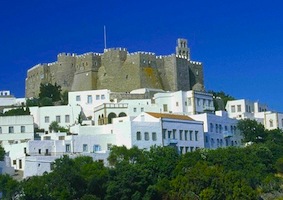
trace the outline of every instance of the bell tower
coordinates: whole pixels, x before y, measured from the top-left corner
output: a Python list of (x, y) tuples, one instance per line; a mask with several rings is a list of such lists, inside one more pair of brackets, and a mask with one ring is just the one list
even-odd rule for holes
[(186, 39), (179, 38), (177, 41), (176, 51), (176, 55), (183, 56), (188, 59), (190, 60), (190, 49), (188, 47), (188, 43)]

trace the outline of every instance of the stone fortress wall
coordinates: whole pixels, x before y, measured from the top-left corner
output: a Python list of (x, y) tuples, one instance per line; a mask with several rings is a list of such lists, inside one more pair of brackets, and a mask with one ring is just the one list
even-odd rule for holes
[(167, 91), (190, 90), (192, 89), (202, 91), (204, 90), (204, 83), (202, 63), (190, 60), (190, 49), (188, 48), (186, 39), (177, 39), (176, 54), (165, 56), (156, 56), (155, 53), (147, 52), (142, 52), (128, 53), (127, 49), (123, 48), (117, 48), (105, 49), (103, 53), (86, 53), (81, 55), (61, 53), (57, 55), (57, 61), (53, 63), (43, 64), (39, 64), (28, 70), (26, 81), (26, 97), (37, 97), (40, 90), (40, 83), (56, 83), (61, 86), (63, 91), (77, 91), (103, 89), (108, 89), (114, 92), (129, 92), (135, 89), (142, 88), (152, 88), (161, 89)]

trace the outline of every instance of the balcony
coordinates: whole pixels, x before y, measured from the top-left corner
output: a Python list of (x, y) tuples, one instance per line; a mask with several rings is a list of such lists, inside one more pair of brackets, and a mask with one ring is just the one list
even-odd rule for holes
[(228, 131), (223, 131), (223, 136), (224, 138), (228, 138), (233, 136), (233, 133), (232, 133)]
[(175, 146), (178, 142), (178, 140), (176, 139), (166, 138), (168, 139), (164, 139), (164, 145), (167, 146)]

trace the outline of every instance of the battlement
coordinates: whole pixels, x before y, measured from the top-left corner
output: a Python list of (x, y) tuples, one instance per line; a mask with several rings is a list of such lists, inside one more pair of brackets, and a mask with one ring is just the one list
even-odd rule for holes
[(183, 55), (176, 55), (176, 59), (177, 58), (187, 59), (188, 61), (187, 56)]
[(112, 48), (104, 49), (104, 53), (112, 51), (126, 51), (127, 53), (127, 49), (125, 48), (117, 47), (119, 48)]
[(191, 64), (202, 65), (202, 63), (200, 62), (194, 61), (190, 61)]
[(100, 56), (103, 54), (99, 53), (87, 52), (89, 53), (85, 53), (80, 55), (75, 56), (78, 58), (84, 58), (88, 56)]
[(59, 57), (74, 57), (78, 54), (72, 53), (67, 53), (64, 52), (60, 53), (56, 56)]
[(52, 63), (47, 63), (47, 66), (52, 66), (58, 63), (59, 62), (50, 62)]

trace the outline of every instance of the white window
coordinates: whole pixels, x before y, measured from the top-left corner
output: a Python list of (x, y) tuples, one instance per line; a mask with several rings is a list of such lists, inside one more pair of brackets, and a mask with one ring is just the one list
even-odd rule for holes
[(11, 126), (9, 128), (9, 133), (14, 133), (14, 128), (15, 127)]
[(163, 139), (166, 139), (166, 133), (167, 129), (163, 129), (162, 131), (162, 135)]
[(105, 94), (101, 95), (101, 99), (104, 100), (105, 99), (105, 95), (103, 95)]
[(195, 141), (198, 141), (198, 131), (195, 131)]
[(213, 127), (214, 127), (212, 123), (210, 123), (210, 132), (213, 132)]
[(157, 137), (156, 132), (152, 132), (152, 140), (155, 141), (157, 140)]
[(101, 149), (100, 145), (94, 145), (94, 150), (93, 148), (94, 152), (96, 152), (101, 150)]
[(65, 123), (70, 123), (70, 115), (65, 115)]
[(183, 130), (179, 130), (179, 140), (183, 140)]
[(96, 95), (96, 100), (100, 100), (100, 95)]
[(136, 112), (137, 110), (137, 108), (133, 108), (133, 112)]
[(21, 133), (24, 133), (25, 131), (25, 126), (21, 126)]
[(176, 102), (176, 107), (178, 107), (179, 106), (179, 102)]
[(70, 152), (71, 151), (71, 147), (70, 144), (66, 144), (65, 148), (66, 146), (66, 152)]
[(83, 152), (87, 152), (88, 150), (88, 145), (87, 144), (83, 144)]
[(61, 122), (60, 117), (61, 116), (56, 116), (56, 122), (60, 123)]
[(237, 105), (237, 112), (241, 112), (241, 105)]
[(190, 141), (194, 140), (193, 139), (192, 137), (193, 131), (190, 131), (189, 133)]
[(235, 105), (231, 106), (231, 112), (234, 113), (235, 113)]
[(0, 127), (0, 135), (2, 132), (2, 127)]
[(50, 121), (50, 120), (49, 116), (45, 116), (45, 123), (49, 123)]
[(168, 139), (171, 139), (172, 131), (168, 131)]
[(270, 126), (271, 127), (273, 127), (273, 120), (269, 120)]
[(76, 97), (76, 101), (81, 101), (81, 99), (80, 95), (77, 95)]
[(88, 104), (92, 104), (92, 95), (88, 95), (87, 98), (87, 102)]
[(176, 139), (176, 129), (173, 129), (173, 139)]
[(138, 131), (136, 134), (136, 138), (137, 140), (141, 140), (141, 132)]
[(145, 132), (144, 135), (145, 140), (148, 141), (149, 139), (149, 133), (147, 132)]
[(142, 112), (144, 112), (144, 108), (142, 106), (141, 111)]
[(168, 107), (167, 104), (163, 104), (163, 111), (166, 112), (168, 111)]
[(109, 142), (107, 145), (107, 150), (111, 150), (112, 146), (111, 142), (110, 144)]
[(185, 140), (188, 140), (188, 130), (185, 130)]

